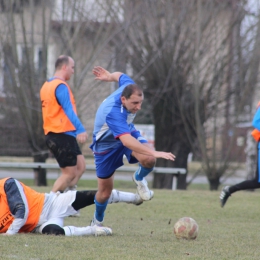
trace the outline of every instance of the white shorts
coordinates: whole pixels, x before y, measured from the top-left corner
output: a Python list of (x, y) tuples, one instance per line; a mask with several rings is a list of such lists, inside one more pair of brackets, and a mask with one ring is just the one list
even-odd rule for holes
[(48, 225), (51, 224), (55, 224), (61, 226), (59, 227), (63, 227), (64, 218), (73, 215), (78, 212), (70, 205), (75, 201), (76, 195), (76, 191), (68, 191), (64, 193), (59, 192), (55, 193), (45, 194), (45, 200), (43, 208), (38, 224), (36, 228), (33, 232), (36, 233), (42, 233), (43, 228)]

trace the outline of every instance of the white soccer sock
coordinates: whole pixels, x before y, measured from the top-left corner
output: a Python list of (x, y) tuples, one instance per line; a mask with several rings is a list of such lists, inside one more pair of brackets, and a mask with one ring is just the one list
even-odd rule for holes
[(108, 201), (108, 204), (116, 203), (120, 202), (133, 203), (133, 202), (135, 199), (135, 194), (133, 193), (120, 191), (113, 189), (111, 193), (110, 197)]
[(88, 236), (93, 235), (96, 233), (93, 230), (93, 228), (89, 226), (85, 227), (66, 226), (64, 227), (63, 228), (65, 232), (65, 236)]

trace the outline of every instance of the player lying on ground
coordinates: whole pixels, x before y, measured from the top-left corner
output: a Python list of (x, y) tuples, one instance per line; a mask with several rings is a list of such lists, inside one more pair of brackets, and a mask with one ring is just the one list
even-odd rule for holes
[[(4, 235), (13, 235), (19, 233), (35, 233), (70, 236), (88, 236), (93, 235), (97, 236), (106, 235), (112, 235), (112, 229), (107, 227), (91, 226), (83, 227), (67, 226), (63, 227), (64, 218), (74, 214), (79, 210), (90, 205), (94, 204), (94, 198), (97, 191), (96, 190), (70, 191), (63, 193), (58, 192), (44, 193), (37, 192), (16, 179), (10, 178), (0, 179), (0, 232)], [(139, 195), (137, 194), (113, 190), (108, 203), (124, 202), (139, 205), (143, 202)]]

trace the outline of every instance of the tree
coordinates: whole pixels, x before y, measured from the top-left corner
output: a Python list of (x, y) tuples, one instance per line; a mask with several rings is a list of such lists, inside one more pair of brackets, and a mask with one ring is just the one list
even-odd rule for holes
[[(112, 90), (108, 89), (101, 91), (99, 86), (93, 84), (93, 76), (90, 81), (86, 79), (97, 60), (105, 66), (109, 66), (114, 59), (113, 50), (110, 44), (111, 38), (116, 37), (118, 33), (114, 26), (112, 17), (117, 12), (119, 7), (113, 5), (112, 1), (95, 1), (91, 2), (83, 0), (70, 1), (28, 0), (3, 0), (0, 4), (1, 34), (0, 38), (1, 54), (5, 69), (4, 74), (4, 92), (6, 120), (12, 116), (12, 120), (16, 122), (16, 126), (23, 125), (26, 132), (27, 139), (34, 161), (45, 162), (48, 156), (48, 152), (45, 142), (42, 126), (41, 104), (39, 97), (39, 92), (42, 85), (47, 78), (53, 75), (55, 58), (62, 53), (72, 56), (76, 62), (76, 67), (72, 87), (76, 98), (79, 115), (85, 125), (95, 117), (93, 115), (98, 103)], [(35, 169), (35, 185), (46, 185), (46, 169)]]
[[(39, 98), (39, 89), (46, 78), (52, 75), (56, 55), (63, 54), (71, 55), (76, 62), (75, 74), (71, 85), (77, 102), (78, 112), (88, 131), (92, 129), (94, 114), (99, 104), (114, 88), (108, 89), (93, 81), (93, 76), (89, 77), (91, 69), (98, 64), (110, 69), (124, 71), (127, 67), (132, 70), (135, 81), (144, 87), (147, 108), (145, 112), (146, 120), (155, 124), (155, 149), (173, 152), (178, 157), (174, 163), (158, 159), (157, 166), (188, 168), (187, 161), (188, 154), (192, 152), (194, 156), (202, 161), (202, 168), (208, 178), (211, 189), (217, 189), (221, 178), (230, 167), (231, 157), (234, 150), (236, 123), (246, 120), (246, 113), (251, 111), (248, 107), (252, 100), (248, 93), (254, 93), (258, 81), (257, 74), (259, 67), (259, 22), (252, 23), (242, 35), (241, 28), (245, 15), (244, 2), (239, 0), (217, 1), (187, 0), (162, 1), (134, 0), (59, 1), (59, 8), (55, 8), (55, 2), (38, 0), (14, 1), (1, 1), (1, 33), (0, 40), (5, 66), (5, 105), (6, 113), (25, 125), (27, 137), (35, 160), (46, 160), (47, 154), (42, 131), (41, 112)], [(153, 187), (158, 188), (171, 188), (172, 176), (155, 174)], [(181, 176), (178, 180), (177, 188), (186, 189), (186, 176)], [(234, 133), (230, 138), (229, 133)]]
[[(4, 87), (5, 99), (8, 106), (6, 111), (7, 117), (12, 116), (12, 120), (16, 121), (18, 127), (20, 124), (25, 126), (27, 139), (30, 146), (32, 155), (35, 161), (44, 162), (48, 156), (45, 145), (42, 127), (42, 120), (40, 111), (39, 92), (40, 87), (46, 78), (47, 66), (48, 25), (50, 18), (47, 8), (51, 3), (48, 1), (10, 1), (1, 1), (1, 39), (2, 55), (5, 67), (5, 75)], [(37, 185), (46, 185), (46, 169), (35, 169), (35, 180)], [(43, 37), (38, 38), (36, 24), (41, 24), (41, 33)], [(42, 48), (36, 48), (40, 44)]]
[[(217, 189), (220, 182), (220, 178), (230, 166), (231, 148), (235, 138), (222, 138), (225, 121), (234, 129), (250, 99), (242, 98), (237, 98), (239, 92), (235, 84), (238, 78), (245, 83), (247, 78), (246, 57), (246, 41), (238, 37), (240, 33), (240, 27), (244, 17), (244, 9), (241, 1), (224, 1), (226, 2), (196, 0), (192, 1), (177, 1), (126, 1), (125, 16), (125, 34), (129, 42), (127, 46), (129, 53), (128, 60), (136, 74), (134, 79), (144, 86), (145, 95), (152, 107), (153, 122), (155, 126), (155, 145), (157, 150), (171, 151), (177, 158), (174, 163), (158, 159), (157, 166), (187, 168), (187, 157), (190, 152), (202, 160), (202, 167), (208, 178), (211, 190)], [(172, 176), (155, 174), (153, 185), (156, 188), (171, 188)], [(179, 176), (177, 189), (186, 189), (186, 176)], [(255, 78), (251, 85), (243, 84), (243, 93), (254, 89), (256, 82)], [(230, 144), (223, 155), (221, 148), (228, 140)]]

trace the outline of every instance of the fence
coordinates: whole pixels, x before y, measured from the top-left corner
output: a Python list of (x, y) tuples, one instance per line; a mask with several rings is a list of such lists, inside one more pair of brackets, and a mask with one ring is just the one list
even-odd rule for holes
[[(59, 165), (55, 163), (43, 163), (31, 162), (33, 163), (27, 162), (0, 162), (0, 169), (34, 169), (41, 168), (53, 170), (57, 170), (60, 169)], [(173, 168), (155, 167), (153, 171), (154, 173), (161, 174), (172, 174), (173, 176), (172, 186), (172, 190), (176, 190), (177, 179), (180, 174), (186, 174), (186, 169), (182, 168)], [(118, 167), (117, 171), (122, 172), (133, 172), (133, 167), (125, 166), (123, 166), (119, 168)], [(86, 165), (86, 170), (90, 170), (95, 171), (95, 165)]]

